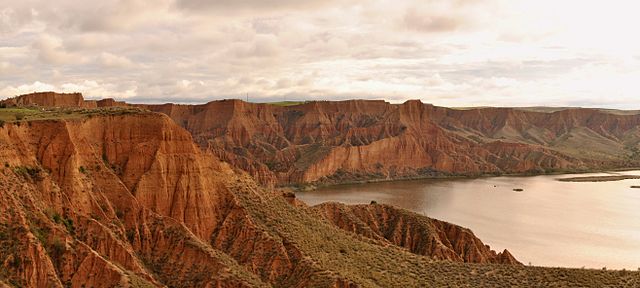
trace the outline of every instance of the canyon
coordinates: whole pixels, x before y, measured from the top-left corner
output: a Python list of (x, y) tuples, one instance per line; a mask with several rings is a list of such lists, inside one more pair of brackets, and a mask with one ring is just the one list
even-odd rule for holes
[(249, 103), (238, 100), (222, 100), (200, 105), (138, 105), (149, 110), (164, 113), (190, 132), (200, 147), (213, 153), (224, 161), (249, 173), (262, 184), (276, 186), (310, 183), (327, 184), (365, 181), (433, 177), (514, 174), (534, 174), (635, 167), (639, 166), (640, 115), (621, 115), (597, 109), (565, 109), (549, 113), (510, 108), (451, 109), (413, 101), (392, 105), (383, 101), (355, 100), (331, 102), (318, 101), (289, 106)]
[(328, 184), (365, 181), (438, 177), (513, 174), (534, 174), (587, 171), (640, 166), (640, 153), (637, 148), (640, 141), (640, 115), (609, 110), (578, 108), (554, 109), (496, 108), (451, 109), (413, 101), (397, 104), (374, 100), (316, 101), (287, 106), (243, 102), (239, 100), (221, 100), (199, 105), (163, 104), (159, 105), (129, 104), (111, 99), (85, 100), (77, 94), (35, 93), (3, 101), (5, 106), (27, 105), (92, 108), (119, 106), (131, 106), (165, 114), (191, 133), (198, 145), (234, 167), (247, 172), (265, 186), (285, 186), (309, 183)]
[[(463, 173), (527, 172), (538, 169), (584, 169), (601, 165), (631, 165), (631, 157), (606, 152), (599, 160), (585, 159), (562, 149), (557, 138), (580, 127), (619, 144), (620, 152), (636, 139), (619, 136), (632, 134), (635, 117), (595, 123), (601, 112), (561, 114), (564, 124), (549, 125), (546, 131), (570, 131), (562, 134), (539, 133), (527, 138), (504, 127), (484, 134), (471, 131), (502, 120), (532, 135), (537, 128), (517, 125), (509, 114), (481, 122), (482, 118), (455, 116), (456, 111), (415, 102), (393, 105), (380, 101), (316, 102), (290, 107), (246, 103), (238, 100), (215, 101), (204, 105), (132, 105), (111, 100), (87, 101), (78, 94), (36, 93), (0, 102), (9, 112), (22, 115), (13, 121), (3, 121), (0, 130), (0, 286), (19, 287), (381, 287), (468, 286), (579, 286), (638, 285), (638, 272), (532, 267), (520, 264), (509, 251), (494, 252), (468, 229), (383, 204), (353, 205), (326, 203), (311, 207), (296, 199), (291, 192), (270, 187), (285, 184), (379, 177), (394, 178)], [(547, 123), (540, 114), (532, 114), (527, 123)], [(455, 130), (447, 117), (455, 118), (466, 130)]]

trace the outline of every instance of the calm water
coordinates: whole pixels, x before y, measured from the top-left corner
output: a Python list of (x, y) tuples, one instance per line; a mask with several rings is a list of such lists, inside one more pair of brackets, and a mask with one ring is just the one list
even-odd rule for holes
[[(564, 177), (622, 174), (640, 175), (640, 171), (524, 177), (497, 177), (473, 179), (438, 180), (419, 180), (335, 186), (320, 189), (316, 191), (297, 193), (298, 198), (312, 205), (328, 201), (336, 201), (349, 204), (368, 203), (372, 200), (405, 208), (428, 216), (471, 228), (477, 236), (494, 249), (500, 251), (506, 247), (521, 262), (541, 266), (582, 267), (598, 268), (602, 267), (636, 269), (640, 266), (640, 189), (630, 188), (630, 185), (640, 185), (639, 179), (608, 182), (560, 182), (555, 179)], [(513, 188), (524, 188), (523, 192), (514, 192)]]

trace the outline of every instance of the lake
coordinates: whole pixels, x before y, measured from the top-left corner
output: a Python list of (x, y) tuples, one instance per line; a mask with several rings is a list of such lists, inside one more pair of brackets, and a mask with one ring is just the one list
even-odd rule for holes
[[(579, 176), (630, 175), (640, 175), (640, 171), (534, 176), (524, 177), (496, 177), (465, 179), (431, 179), (331, 186), (312, 191), (296, 193), (297, 198), (311, 205), (329, 201), (335, 201), (350, 204), (369, 203), (373, 200), (411, 210), (433, 218), (443, 220), (469, 228), (486, 244), (498, 251), (507, 248), (521, 263), (539, 266), (625, 269), (638, 269), (640, 265), (640, 189), (630, 188), (631, 185), (640, 185), (640, 180), (636, 179), (608, 182), (562, 182), (555, 179)], [(522, 192), (514, 192), (515, 188), (523, 188)]]

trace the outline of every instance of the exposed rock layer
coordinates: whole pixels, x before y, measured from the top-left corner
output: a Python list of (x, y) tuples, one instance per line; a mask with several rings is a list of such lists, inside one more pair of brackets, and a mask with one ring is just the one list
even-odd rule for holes
[(381, 101), (356, 100), (335, 102), (314, 102), (288, 107), (248, 103), (237, 100), (223, 100), (200, 105), (142, 105), (151, 110), (164, 113), (191, 132), (198, 144), (214, 153), (223, 160), (248, 172), (262, 183), (281, 185), (310, 182), (344, 182), (377, 179), (391, 179), (435, 176), (516, 173), (538, 173), (626, 167), (638, 165), (640, 154), (635, 152), (640, 140), (640, 115), (616, 115), (593, 109), (569, 109), (552, 113), (532, 112), (509, 108), (497, 108), (458, 110), (434, 106), (415, 101), (394, 105)]
[[(144, 113), (120, 115), (114, 110), (88, 117), (8, 123), (0, 127), (0, 235), (0, 285), (31, 287), (148, 287), (159, 286), (182, 287), (385, 287), (491, 286), (507, 283), (511, 286), (534, 286), (543, 283), (559, 286), (600, 287), (623, 283), (633, 286), (639, 277), (633, 272), (546, 269), (517, 265), (471, 264), (452, 261), (438, 262), (417, 254), (433, 255), (435, 259), (499, 262), (507, 261), (487, 261), (480, 242), (466, 229), (389, 208), (346, 207), (343, 214), (331, 212), (332, 217), (355, 219), (357, 215), (374, 215), (362, 218), (384, 237), (349, 233), (317, 215), (317, 211), (279, 193), (262, 188), (246, 175), (238, 174), (214, 156), (200, 150), (189, 133), (161, 114)], [(386, 215), (396, 215), (400, 221), (416, 222), (410, 225), (385, 220)], [(386, 233), (398, 229), (407, 229), (407, 233)], [(398, 241), (394, 235), (401, 235), (410, 241)], [(441, 243), (424, 244), (422, 238)], [(465, 249), (478, 250), (479, 254), (469, 254)], [(394, 242), (409, 249), (397, 247)]]
[(395, 245), (407, 248), (414, 253), (422, 255), (427, 255), (435, 259), (477, 263), (521, 264), (505, 249), (502, 253), (497, 253), (479, 239), (468, 229), (450, 223), (428, 218), (412, 212), (386, 205), (378, 204), (349, 206), (338, 203), (324, 203), (314, 207), (324, 218), (342, 229), (374, 239), (380, 240), (384, 239)]
[[(411, 101), (396, 105), (381, 101), (356, 100), (329, 102), (313, 102), (285, 107), (266, 104), (247, 103), (239, 100), (222, 100), (200, 105), (134, 105), (166, 114), (192, 134), (195, 141), (204, 149), (212, 152), (222, 160), (249, 173), (262, 184), (275, 185), (315, 182), (342, 182), (439, 176), (514, 173), (543, 173), (547, 172), (629, 167), (640, 165), (640, 154), (637, 149), (640, 142), (640, 115), (620, 115), (597, 109), (567, 109), (549, 113), (528, 111), (512, 108), (486, 108), (457, 110)], [(88, 107), (122, 106), (126, 104), (109, 99), (98, 101), (79, 101), (80, 94), (54, 94), (48, 98), (43, 93), (25, 95), (5, 101), (9, 103)]]

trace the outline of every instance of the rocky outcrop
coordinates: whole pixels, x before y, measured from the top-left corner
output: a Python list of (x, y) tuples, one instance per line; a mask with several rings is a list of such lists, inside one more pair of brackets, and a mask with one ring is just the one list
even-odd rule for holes
[(69, 108), (86, 108), (90, 109), (94, 108), (111, 107), (126, 107), (130, 105), (125, 102), (119, 101), (109, 98), (98, 100), (85, 100), (81, 93), (67, 93), (45, 92), (37, 92), (34, 93), (22, 95), (0, 101), (0, 105), (7, 107), (26, 106)]
[[(141, 285), (187, 287), (210, 285), (228, 287), (254, 287), (265, 283), (241, 266), (231, 257), (210, 247), (205, 234), (211, 232), (219, 215), (212, 195), (224, 195), (215, 179), (231, 172), (223, 169), (220, 162), (200, 154), (187, 132), (177, 127), (168, 118), (149, 113), (129, 116), (108, 116), (74, 120), (34, 121), (27, 124), (6, 124), (0, 131), (1, 158), (4, 163), (1, 194), (3, 212), (1, 216), (3, 249), (1, 254), (5, 269), (14, 283), (30, 287), (54, 287), (87, 285), (96, 287), (135, 286)], [(153, 177), (155, 184), (150, 188), (146, 177)], [(159, 164), (162, 168), (158, 175), (151, 175)]]
[(373, 239), (387, 241), (391, 244), (406, 248), (413, 253), (421, 255), (427, 255), (435, 259), (477, 263), (521, 264), (505, 249), (502, 253), (497, 253), (475, 236), (469, 229), (445, 222), (433, 219), (405, 210), (382, 204), (358, 205), (346, 205), (338, 203), (324, 203), (313, 207), (321, 216), (342, 229)]
[[(452, 109), (411, 101), (396, 105), (381, 101), (358, 100), (309, 102), (304, 104), (284, 107), (266, 104), (247, 103), (239, 100), (222, 100), (200, 105), (133, 105), (139, 107), (166, 114), (178, 124), (188, 130), (201, 148), (211, 152), (220, 159), (250, 174), (261, 183), (269, 186), (313, 182), (333, 183), (387, 179), (419, 178), (436, 176), (517, 173), (537, 173), (640, 166), (640, 153), (635, 152), (640, 141), (640, 115), (618, 115), (595, 109), (567, 109), (550, 113), (534, 112), (511, 108)], [(40, 94), (25, 95), (4, 101), (22, 105), (75, 105), (79, 107), (106, 107), (131, 105), (109, 99), (94, 101), (81, 101), (81, 94)]]
[[(385, 220), (366, 220), (387, 228), (372, 231), (369, 237), (345, 231), (295, 199), (293, 195), (263, 188), (245, 174), (239, 173), (206, 151), (202, 152), (189, 133), (162, 114), (133, 110), (124, 114), (117, 110), (106, 109), (101, 112), (54, 119), (48, 114), (47, 120), (18, 121), (4, 124), (0, 129), (0, 285), (22, 287), (365, 287), (390, 287), (489, 286), (506, 281), (516, 286), (529, 286), (561, 279), (569, 286), (610, 286), (616, 283), (631, 283), (638, 273), (582, 270), (562, 270), (486, 263), (470, 264), (461, 261), (488, 261), (486, 252), (470, 231), (451, 225), (430, 220), (422, 226), (422, 217), (402, 216), (409, 225), (394, 224)], [(434, 245), (412, 244), (415, 254), (393, 244), (423, 243), (421, 237), (441, 241)], [(410, 229), (411, 233), (390, 233), (412, 240), (403, 242), (378, 232)], [(398, 211), (386, 208), (380, 215), (398, 215)], [(356, 212), (347, 209), (343, 217), (356, 218)], [(431, 251), (422, 247), (440, 247)], [(506, 252), (500, 258), (511, 259)], [(430, 231), (438, 231), (438, 237), (433, 236)]]
[[(0, 229), (2, 276), (17, 285), (32, 287), (53, 287), (90, 285), (96, 287), (131, 286), (214, 287), (255, 287), (259, 286), (332, 287), (371, 286), (369, 281), (392, 281), (383, 275), (374, 275), (356, 262), (365, 261), (343, 251), (357, 250), (370, 257), (384, 255), (396, 264), (413, 259), (417, 273), (426, 259), (414, 258), (389, 243), (360, 241), (321, 219), (292, 197), (283, 197), (282, 192), (264, 190), (246, 175), (239, 175), (211, 154), (201, 152), (189, 133), (160, 113), (142, 112), (119, 115), (115, 109), (113, 114), (104, 113), (89, 117), (7, 123), (0, 130), (0, 158), (2, 162), (0, 198)], [(336, 267), (336, 262), (352, 264)], [(331, 259), (324, 258), (327, 252), (332, 254)]]
[[(262, 183), (272, 185), (312, 182), (345, 182), (357, 180), (413, 178), (459, 174), (512, 173), (537, 173), (552, 170), (572, 169), (576, 170), (590, 167), (590, 162), (563, 153), (537, 143), (529, 143), (514, 139), (498, 139), (479, 141), (479, 135), (461, 133), (464, 129), (437, 123), (445, 117), (438, 116), (439, 108), (416, 101), (410, 101), (401, 105), (392, 105), (383, 101), (371, 101), (357, 100), (334, 102), (314, 102), (288, 107), (280, 107), (264, 104), (253, 104), (235, 100), (214, 101), (203, 105), (144, 105), (148, 109), (166, 114), (190, 131), (200, 146), (213, 152), (221, 159), (248, 172)], [(515, 144), (519, 153), (514, 153)]]

